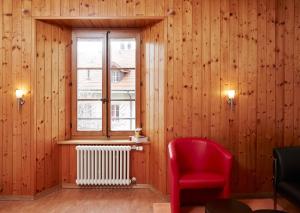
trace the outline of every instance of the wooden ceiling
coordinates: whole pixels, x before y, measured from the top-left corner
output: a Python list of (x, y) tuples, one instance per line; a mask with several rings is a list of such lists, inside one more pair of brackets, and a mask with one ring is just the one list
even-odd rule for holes
[(162, 16), (148, 17), (142, 16), (144, 17), (106, 17), (102, 18), (96, 17), (79, 17), (81, 18), (63, 17), (58, 18), (52, 17), (40, 17), (42, 18), (36, 17), (36, 19), (49, 23), (72, 28), (142, 28), (146, 26), (150, 26), (163, 20), (165, 18)]

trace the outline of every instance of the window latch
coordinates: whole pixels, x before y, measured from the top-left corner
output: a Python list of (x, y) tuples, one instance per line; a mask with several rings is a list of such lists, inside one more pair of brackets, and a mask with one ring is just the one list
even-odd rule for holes
[(104, 103), (107, 103), (109, 101), (105, 98), (103, 98), (100, 100)]

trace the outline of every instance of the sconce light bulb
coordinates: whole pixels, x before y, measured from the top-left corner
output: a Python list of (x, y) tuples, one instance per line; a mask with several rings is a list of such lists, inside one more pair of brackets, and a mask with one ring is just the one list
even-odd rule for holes
[(22, 98), (25, 93), (24, 90), (18, 89), (16, 91), (16, 98), (18, 98), (18, 99)]
[(228, 90), (227, 93), (228, 98), (230, 99), (234, 99), (235, 95), (235, 90)]

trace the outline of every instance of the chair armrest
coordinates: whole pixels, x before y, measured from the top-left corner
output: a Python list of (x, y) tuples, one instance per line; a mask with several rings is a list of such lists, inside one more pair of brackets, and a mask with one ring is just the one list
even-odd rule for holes
[(219, 165), (219, 167), (218, 167), (221, 173), (222, 172), (228, 181), (230, 178), (232, 168), (233, 158), (232, 154), (225, 149), (221, 146), (219, 144), (215, 144), (216, 149), (218, 152), (218, 159), (216, 159), (216, 161)]
[(174, 180), (178, 180), (179, 178), (179, 172), (177, 158), (175, 148), (173, 144), (172, 145), (172, 141), (168, 146), (169, 154), (169, 165), (170, 171), (169, 169), (171, 179)]

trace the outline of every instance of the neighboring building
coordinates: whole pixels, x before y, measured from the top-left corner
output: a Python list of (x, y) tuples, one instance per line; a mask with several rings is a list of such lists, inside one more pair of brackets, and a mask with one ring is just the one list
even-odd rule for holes
[[(135, 81), (136, 77), (135, 72), (135, 53), (136, 49), (134, 40), (111, 40), (111, 60), (110, 64), (111, 70), (111, 124), (112, 130), (135, 130)], [(78, 130), (88, 131), (89, 130), (100, 130), (102, 127), (102, 106), (101, 102), (102, 94), (102, 69), (80, 69), (78, 76), (78, 99), (83, 101), (78, 101)], [(97, 64), (93, 61), (90, 61), (89, 64)], [(91, 57), (84, 56), (90, 60)], [(96, 56), (93, 60), (97, 60)]]

